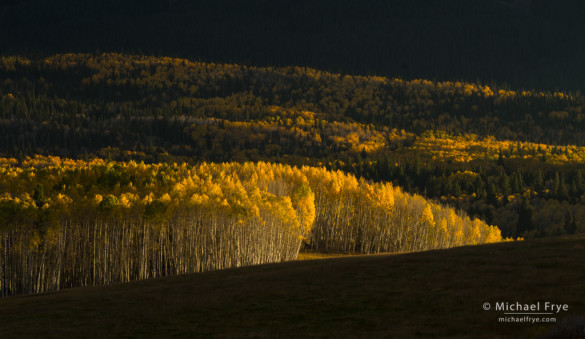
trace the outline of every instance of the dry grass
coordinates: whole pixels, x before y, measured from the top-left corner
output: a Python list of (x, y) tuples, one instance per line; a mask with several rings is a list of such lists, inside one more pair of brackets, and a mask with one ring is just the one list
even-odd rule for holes
[(297, 259), (299, 261), (309, 260), (322, 259), (328, 259), (344, 257), (349, 257), (359, 255), (357, 254), (353, 254), (331, 253), (320, 253), (306, 252), (302, 252), (298, 254)]
[(53, 337), (57, 338), (80, 337), (270, 337), (429, 337), (532, 337), (548, 331), (549, 326), (524, 324), (497, 323), (501, 312), (482, 310), (483, 303), (501, 301), (528, 303), (543, 301), (569, 304), (569, 311), (561, 315), (558, 320), (585, 315), (585, 268), (581, 261), (585, 256), (585, 236), (574, 236), (398, 255), (357, 256), (293, 262), (211, 272), (107, 286), (73, 289), (45, 295), (14, 297), (0, 300), (0, 337)]

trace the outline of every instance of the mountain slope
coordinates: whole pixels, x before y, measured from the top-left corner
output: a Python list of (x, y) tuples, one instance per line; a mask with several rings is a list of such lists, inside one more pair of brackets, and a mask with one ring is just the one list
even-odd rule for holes
[(95, 155), (102, 158), (127, 161), (194, 163), (201, 161), (265, 161), (339, 169), (370, 180), (390, 181), (406, 190), (440, 200), (499, 226), (505, 236), (548, 236), (585, 231), (585, 186), (583, 162), (585, 158), (585, 97), (578, 94), (512, 90), (475, 83), (449, 82), (344, 75), (300, 67), (252, 67), (230, 64), (201, 63), (183, 59), (103, 53), (98, 55), (84, 54), (62, 54), (44, 58), (0, 57), (0, 154), (21, 159), (38, 154), (90, 159)]
[(581, 298), (584, 275), (581, 264), (574, 259), (585, 255), (584, 236), (567, 237), (478, 246), (400, 255), (362, 256), (267, 265), (98, 287), (71, 289), (56, 293), (31, 297), (12, 297), (0, 301), (1, 337), (32, 337), (49, 334), (55, 337), (115, 337), (206, 336), (231, 337), (235, 336), (270, 337), (286, 336), (375, 337), (389, 336), (404, 337), (454, 336), (461, 337), (533, 336), (548, 330), (549, 325), (497, 323), (503, 312), (482, 310), (484, 302), (534, 303), (538, 301), (569, 305), (569, 311), (558, 314), (558, 320), (585, 313), (585, 301)]

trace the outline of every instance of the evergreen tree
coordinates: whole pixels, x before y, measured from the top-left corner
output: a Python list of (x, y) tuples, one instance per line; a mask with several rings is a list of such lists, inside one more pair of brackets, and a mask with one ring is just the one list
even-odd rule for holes
[(534, 228), (532, 220), (532, 209), (529, 203), (528, 199), (524, 198), (521, 203), (518, 210), (518, 217), (519, 215), (517, 226), (517, 234), (521, 235), (528, 231), (532, 230)]

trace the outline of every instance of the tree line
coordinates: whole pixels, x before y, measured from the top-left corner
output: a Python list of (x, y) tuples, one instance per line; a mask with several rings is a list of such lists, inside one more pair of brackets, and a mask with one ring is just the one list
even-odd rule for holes
[(404, 192), (388, 183), (372, 183), (341, 172), (314, 167), (292, 167), (287, 165), (264, 163), (204, 163), (194, 166), (183, 164), (148, 164), (132, 162), (113, 162), (97, 159), (89, 161), (63, 159), (56, 157), (36, 157), (23, 160), (0, 158), (0, 272), (0, 291), (3, 296), (52, 291), (67, 287), (93, 285), (295, 259), (302, 244), (312, 251), (369, 253), (413, 251), (503, 241), (499, 229), (447, 207)]
[[(91, 126), (110, 127), (115, 144), (126, 144), (124, 137), (133, 129), (129, 123), (141, 117), (160, 117), (178, 125), (177, 130), (167, 131), (156, 140), (157, 145), (175, 142), (171, 136), (190, 123), (189, 119), (170, 119), (179, 117), (194, 118), (217, 118), (233, 121), (264, 121), (284, 116), (274, 112), (313, 112), (318, 120), (371, 124), (379, 128), (386, 126), (419, 134), (429, 130), (440, 130), (452, 133), (473, 133), (483, 137), (491, 135), (496, 138), (552, 144), (567, 144), (584, 145), (582, 122), (585, 118), (585, 97), (578, 93), (535, 91), (515, 91), (501, 86), (464, 82), (436, 82), (425, 80), (404, 80), (396, 78), (354, 76), (332, 73), (301, 67), (275, 68), (193, 62), (184, 59), (160, 58), (114, 54), (66, 54), (43, 58), (2, 57), (0, 61), (0, 105), (4, 127), (10, 121), (10, 127), (36, 131), (30, 136), (47, 139), (44, 134), (55, 135), (48, 140), (51, 146), (67, 151), (63, 143), (76, 139), (90, 145)], [(40, 144), (25, 141), (18, 145), (18, 136), (11, 135), (2, 149), (26, 151)], [(135, 142), (144, 142), (138, 134), (129, 138)]]
[(447, 80), (462, 79), (468, 81), (481, 79), (485, 82), (509, 83), (516, 88), (585, 89), (582, 77), (585, 51), (581, 38), (585, 33), (583, 19), (585, 8), (581, 0), (532, 0), (528, 1), (488, 0), (473, 3), (463, 0), (452, 0), (448, 3), (419, 0), (372, 0), (362, 4), (347, 0), (297, 1), (293, 2), (282, 0), (269, 1), (255, 0), (245, 3), (235, 0), (199, 1), (179, 0), (129, 0), (122, 2), (110, 0), (92, 1), (55, 0), (49, 3), (41, 0), (5, 0), (0, 7), (0, 43), (3, 53), (37, 55), (71, 52), (93, 53), (103, 51), (179, 57), (216, 62), (229, 62), (273, 66), (300, 65), (351, 74), (366, 74)]

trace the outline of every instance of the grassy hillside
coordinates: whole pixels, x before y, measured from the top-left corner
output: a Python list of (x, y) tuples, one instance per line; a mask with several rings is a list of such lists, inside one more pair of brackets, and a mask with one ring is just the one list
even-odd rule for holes
[(574, 236), (441, 250), (411, 254), (360, 256), (265, 265), (238, 269), (233, 269), (107, 286), (70, 289), (56, 293), (29, 297), (11, 297), (0, 301), (1, 337), (33, 337), (49, 335), (53, 337), (158, 337), (162, 336), (271, 337), (285, 336), (348, 337), (427, 337), (431, 336), (468, 337), (488, 337), (533, 336), (548, 331), (551, 326), (523, 324), (498, 323), (499, 311), (484, 311), (481, 306), (486, 302), (550, 302), (569, 305), (569, 312), (561, 312), (557, 320), (585, 314), (585, 301), (581, 298), (585, 274), (576, 259), (585, 256), (584, 236)]
[(585, 7), (581, 0), (491, 0), (477, 1), (453, 0), (442, 2), (423, 0), (373, 0), (361, 3), (347, 0), (296, 1), (180, 0), (75, 1), (71, 0), (12, 0), (0, 5), (0, 45), (3, 53), (25, 53), (40, 54), (77, 51), (86, 52), (109, 51), (181, 56), (216, 62), (233, 62), (260, 65), (301, 65), (347, 73), (433, 78), (444, 80), (458, 79), (506, 82), (519, 87), (556, 89), (584, 89), (583, 67), (585, 26), (582, 19)]

